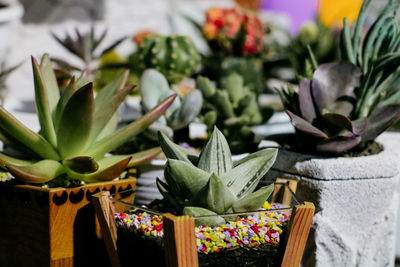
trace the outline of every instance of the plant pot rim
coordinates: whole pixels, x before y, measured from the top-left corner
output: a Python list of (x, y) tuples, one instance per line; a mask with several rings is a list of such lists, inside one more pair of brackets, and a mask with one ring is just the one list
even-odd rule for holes
[(1, 8), (0, 9), (0, 23), (3, 23), (19, 19), (21, 18), (24, 12), (23, 6), (21, 4), (17, 3), (11, 3), (6, 6), (7, 7)]
[(293, 179), (306, 178), (314, 180), (324, 180), (328, 181), (343, 180), (352, 180), (375, 179), (393, 178), (400, 173), (397, 167), (398, 157), (397, 149), (400, 149), (400, 137), (395, 137), (390, 134), (383, 134), (375, 140), (383, 146), (383, 151), (377, 154), (367, 156), (353, 157), (322, 157), (313, 155), (303, 154), (296, 152), (285, 150), (280, 150), (278, 156), (277, 160), (272, 168), (272, 172), (267, 174), (267, 179), (274, 178), (271, 176), (280, 177), (289, 177)]

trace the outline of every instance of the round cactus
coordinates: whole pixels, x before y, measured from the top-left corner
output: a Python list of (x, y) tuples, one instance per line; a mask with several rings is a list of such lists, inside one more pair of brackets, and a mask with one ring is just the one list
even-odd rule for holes
[(156, 69), (166, 76), (169, 83), (177, 83), (185, 77), (191, 76), (196, 70), (201, 60), (201, 57), (194, 44), (190, 38), (186, 36), (176, 35), (163, 36), (158, 34), (152, 34), (143, 40), (134, 56), (135, 64), (141, 71), (150, 68), (154, 68)]

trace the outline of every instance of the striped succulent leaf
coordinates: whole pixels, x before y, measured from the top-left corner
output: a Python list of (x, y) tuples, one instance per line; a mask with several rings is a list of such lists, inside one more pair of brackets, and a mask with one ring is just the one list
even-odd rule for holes
[[(211, 137), (197, 160), (189, 160), (191, 153), (175, 144), (164, 134), (160, 132), (159, 137), (160, 145), (168, 159), (164, 174), (165, 182), (158, 180), (157, 185), (165, 200), (183, 214), (200, 216), (221, 214), (235, 211), (239, 212), (256, 210), (262, 206), (272, 192), (273, 185), (265, 187), (253, 192), (261, 179), (274, 163), (277, 153), (277, 149), (264, 149), (249, 155), (233, 164), (231, 153), (224, 135), (215, 127)], [(208, 220), (215, 222), (223, 220), (221, 216), (211, 216)]]

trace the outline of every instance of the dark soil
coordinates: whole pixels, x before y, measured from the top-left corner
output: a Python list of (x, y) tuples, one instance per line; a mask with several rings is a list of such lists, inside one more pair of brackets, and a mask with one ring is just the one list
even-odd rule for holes
[(300, 145), (296, 141), (296, 137), (290, 134), (291, 135), (282, 135), (272, 136), (268, 139), (278, 142), (282, 147), (282, 148), (286, 150), (310, 155), (314, 155), (318, 157), (357, 157), (373, 155), (377, 154), (383, 151), (383, 146), (377, 142), (373, 141), (362, 143), (356, 147), (343, 153), (336, 154), (330, 153), (324, 153), (313, 150), (313, 147), (310, 145)]

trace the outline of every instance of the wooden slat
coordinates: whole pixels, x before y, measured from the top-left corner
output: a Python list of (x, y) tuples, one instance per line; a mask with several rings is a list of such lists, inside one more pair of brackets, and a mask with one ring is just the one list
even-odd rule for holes
[(165, 244), (165, 249), (166, 263), (167, 267), (198, 267), (198, 259), (197, 255), (195, 230), (194, 218), (189, 216), (175, 216), (171, 214), (166, 214), (163, 219), (163, 223)]
[(309, 202), (305, 202), (305, 204), (295, 206), (288, 226), (288, 232), (285, 251), (282, 262), (281, 267), (295, 267), (299, 266), (302, 258), (312, 222), (315, 208), (314, 204)]
[[(291, 206), (292, 196), (293, 194), (290, 192), (289, 187), (295, 194), (297, 187), (297, 181), (295, 180), (285, 179), (281, 178), (277, 178), (276, 181), (273, 194), (272, 197), (272, 202), (275, 203), (280, 203)], [(287, 186), (283, 185), (286, 184)]]
[(102, 191), (92, 196), (93, 204), (94, 205), (97, 217), (101, 226), (101, 230), (110, 259), (110, 261), (113, 267), (119, 267), (120, 265), (117, 250), (117, 230), (115, 222), (114, 214), (115, 214), (114, 208), (112, 203), (110, 200), (110, 193), (107, 191)]

